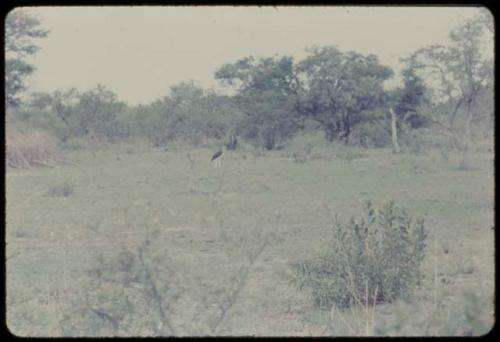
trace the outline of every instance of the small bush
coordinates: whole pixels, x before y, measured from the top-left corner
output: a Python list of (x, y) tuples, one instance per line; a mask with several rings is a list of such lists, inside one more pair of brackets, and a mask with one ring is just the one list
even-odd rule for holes
[(62, 148), (68, 150), (76, 151), (79, 150), (83, 150), (87, 149), (89, 144), (87, 139), (82, 137), (70, 137), (63, 143), (62, 144)]
[(328, 142), (322, 132), (317, 130), (309, 130), (303, 133), (298, 134), (288, 141), (285, 152), (287, 157), (292, 159), (294, 162), (301, 163), (312, 160), (330, 160), (337, 156), (337, 152), (345, 147), (333, 142)]
[(328, 142), (320, 131), (310, 131), (300, 134), (298, 134), (288, 141), (285, 152), (286, 156), (297, 163), (302, 163), (313, 160), (328, 160), (337, 159), (347, 161), (366, 157), (367, 154), (360, 146), (346, 145), (337, 141)]
[(73, 194), (74, 190), (73, 186), (70, 184), (66, 182), (64, 182), (64, 183), (52, 186), (49, 188), (48, 195), (51, 197), (68, 197)]
[(35, 166), (52, 166), (56, 163), (62, 161), (62, 155), (59, 150), (55, 141), (47, 132), (39, 129), (34, 129), (25, 131), (14, 129), (7, 130), (6, 139), (6, 166), (14, 168), (29, 168)]
[(291, 139), (288, 144), (286, 151), (287, 156), (295, 162), (299, 163), (303, 163), (309, 160), (311, 156), (314, 147), (314, 143), (312, 137), (304, 135), (300, 135)]
[(351, 161), (355, 159), (358, 159), (363, 158), (367, 156), (367, 153), (363, 151), (363, 149), (359, 147), (354, 146), (350, 146), (343, 144), (339, 143), (335, 143), (334, 152), (336, 160), (337, 159), (338, 159), (346, 161)]
[(408, 295), (412, 287), (421, 281), (420, 265), (424, 257), (425, 241), (427, 234), (424, 228), (423, 220), (414, 221), (406, 212), (392, 201), (385, 204), (379, 210), (372, 207), (371, 203), (366, 203), (366, 213), (364, 218), (352, 218), (348, 224), (336, 223), (333, 230), (334, 236), (330, 250), (325, 254), (311, 260), (299, 261), (292, 265), (293, 275), (293, 282), (300, 290), (305, 288), (311, 291), (316, 305), (323, 308), (330, 308), (333, 304), (343, 309), (354, 304), (369, 305), (391, 301)]
[(392, 142), (391, 132), (389, 126), (384, 122), (368, 122), (357, 126), (353, 131), (350, 136), (350, 142), (356, 145), (366, 148), (372, 147), (379, 148), (389, 146)]

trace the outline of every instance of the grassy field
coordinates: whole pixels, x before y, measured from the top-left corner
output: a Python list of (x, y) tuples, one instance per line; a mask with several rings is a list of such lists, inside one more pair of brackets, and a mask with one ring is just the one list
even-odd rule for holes
[[(249, 152), (226, 152), (221, 168), (213, 168), (208, 160), (213, 151), (206, 149), (166, 152), (119, 147), (95, 152), (77, 151), (67, 155), (72, 164), (49, 168), (7, 171), (6, 180), (7, 325), (14, 334), (24, 336), (58, 336), (67, 333), (64, 326), (73, 299), (81, 295), (86, 274), (99, 254), (112, 257), (125, 249), (133, 250), (153, 230), (158, 230), (153, 244), (165, 257), (174, 274), (179, 297), (167, 312), (178, 335), (208, 335), (214, 318), (221, 315), (217, 304), (207, 302), (207, 296), (216, 302), (217, 294), (233, 285), (235, 275), (267, 240), (265, 247), (252, 264), (233, 303), (219, 323), (217, 335), (313, 336), (328, 335), (459, 335), (487, 333), (493, 323), (494, 259), (494, 173), (492, 153), (477, 153), (471, 156), (472, 168), (463, 171), (457, 168), (458, 156), (443, 157), (439, 151), (394, 155), (387, 150), (368, 151), (363, 158), (320, 160), (297, 163), (279, 154), (256, 155)], [(424, 217), (429, 233), (427, 254), (423, 267), (426, 276), (421, 288), (411, 301), (379, 305), (371, 312), (353, 308), (342, 312), (327, 312), (315, 308), (308, 292), (296, 289), (289, 282), (290, 263), (321, 253), (329, 246), (332, 212), (344, 221), (359, 213), (366, 198), (377, 204), (393, 199), (416, 217)], [(118, 334), (151, 334), (150, 330), (135, 330), (131, 328)], [(70, 191), (61, 195), (54, 189), (65, 184)], [(89, 330), (85, 335), (99, 334)]]

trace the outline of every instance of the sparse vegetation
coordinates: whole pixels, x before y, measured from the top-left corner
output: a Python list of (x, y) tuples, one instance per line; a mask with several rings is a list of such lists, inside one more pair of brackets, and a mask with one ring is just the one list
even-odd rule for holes
[[(6, 324), (13, 334), (26, 337), (263, 336), (476, 336), (485, 334), (494, 323), (494, 96), (492, 17), (483, 9), (469, 8), (471, 16), (450, 32), (448, 45), (418, 46), (412, 55), (400, 56), (399, 75), (375, 55), (343, 50), (332, 44), (308, 47), (299, 60), (289, 55), (251, 55), (220, 62), (213, 76), (219, 86), (207, 89), (192, 81), (156, 77), (171, 88), (150, 102), (134, 106), (121, 100), (113, 90), (99, 83), (87, 90), (72, 88), (27, 93), (27, 77), (36, 71), (31, 59), (39, 49), (37, 40), (48, 35), (34, 8), (16, 8), (5, 17), (6, 159)], [(210, 155), (224, 147), (224, 163), (212, 168)], [(170, 46), (179, 47), (198, 43), (171, 35)], [(211, 57), (213, 40), (206, 40), (207, 54), (192, 54), (185, 59)], [(391, 90), (388, 85), (397, 78), (403, 82)], [(142, 60), (148, 60), (148, 51), (140, 51)], [(153, 86), (140, 80), (140, 87)], [(91, 62), (100, 63), (100, 53)]]
[[(185, 151), (171, 152), (132, 152), (118, 162), (115, 158), (116, 150), (102, 150), (94, 158), (82, 151), (73, 151), (68, 157), (81, 159), (78, 168), (68, 165), (44, 169), (13, 170), (7, 173), (8, 257), (7, 282), (9, 307), (7, 319), (9, 328), (21, 335), (114, 336), (150, 336), (159, 334), (157, 303), (148, 297), (138, 250), (149, 235), (150, 244), (143, 252), (144, 262), (151, 271), (158, 287), (169, 285), (173, 290), (159, 293), (169, 312), (176, 335), (322, 335), (429, 335), (464, 334), (471, 327), (465, 318), (455, 323), (454, 312), (462, 318), (462, 290), (468, 289), (481, 295), (480, 304), (493, 296), (493, 210), (493, 189), (488, 181), (493, 173), (489, 154), (474, 155), (478, 169), (462, 172), (439, 160), (439, 151), (435, 151), (436, 161), (428, 154), (395, 156), (388, 150), (372, 150), (354, 163), (341, 163), (336, 159), (315, 159), (299, 165), (271, 153), (253, 159), (242, 159), (239, 152), (227, 152), (223, 167), (215, 169), (209, 163), (210, 149), (192, 149), (189, 154), (196, 163), (196, 172), (190, 174)], [(298, 291), (287, 283), (288, 264), (304, 261), (331, 250), (336, 227), (323, 206), (324, 202), (342, 218), (359, 216), (359, 205), (351, 209), (349, 203), (358, 203), (359, 198), (384, 198), (388, 194), (399, 199), (397, 204), (411, 209), (410, 216), (423, 217), (437, 236), (437, 284), (434, 284), (434, 245), (427, 251), (420, 268), (422, 284), (415, 286), (417, 261), (408, 261), (408, 284), (415, 289), (398, 301), (395, 295), (402, 288), (379, 282), (379, 289), (363, 282), (361, 271), (375, 278), (378, 258), (394, 266), (399, 259), (384, 260), (382, 254), (360, 263), (355, 263), (356, 237), (354, 231), (348, 231), (351, 264), (325, 258), (330, 268), (358, 270), (358, 297), (349, 308), (340, 307), (331, 314), (315, 307), (308, 291)], [(65, 183), (78, 190), (70, 194), (71, 202), (47, 196), (47, 188)], [(121, 271), (120, 260), (126, 257), (134, 260), (129, 271)], [(481, 325), (489, 327), (489, 314), (481, 310)], [(432, 171), (413, 172), (414, 165), (432, 166)], [(339, 220), (342, 230), (354, 229), (354, 223)], [(274, 235), (259, 256), (254, 258), (269, 234)], [(434, 290), (436, 294), (436, 322), (432, 317)], [(212, 330), (221, 312), (226, 312), (217, 329)], [(384, 296), (395, 300), (381, 302), (381, 291), (388, 291)], [(190, 179), (195, 192), (188, 192)], [(31, 288), (19, 284), (37, 284)], [(169, 302), (174, 293), (178, 300)], [(120, 327), (115, 331), (113, 319)], [(376, 220), (369, 229), (377, 227)], [(379, 303), (373, 307), (375, 296)], [(167, 327), (162, 334), (169, 335)], [(485, 230), (470, 229), (477, 226)]]

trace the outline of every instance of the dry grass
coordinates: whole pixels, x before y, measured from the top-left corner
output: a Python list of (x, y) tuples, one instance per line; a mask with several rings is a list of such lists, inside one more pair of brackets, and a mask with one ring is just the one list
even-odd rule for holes
[[(493, 325), (494, 271), (494, 183), (493, 154), (473, 152), (471, 156), (477, 168), (460, 172), (456, 168), (457, 154), (451, 150), (448, 161), (440, 159), (440, 150), (416, 155), (393, 155), (390, 150), (366, 150), (367, 157), (350, 161), (343, 159), (321, 159), (298, 163), (271, 153), (254, 158), (251, 151), (227, 151), (221, 169), (210, 166), (211, 149), (192, 149), (189, 156), (196, 163), (192, 173), (186, 151), (149, 151), (137, 144), (129, 154), (125, 152), (126, 146), (99, 150), (94, 159), (87, 150), (67, 152), (67, 159), (79, 160), (78, 167), (66, 166), (8, 171), (6, 175), (6, 303), (7, 324), (11, 332), (23, 336), (112, 336), (109, 324), (94, 313), (84, 316), (76, 304), (85, 304), (85, 294), (89, 293), (97, 311), (120, 312), (122, 306), (103, 306), (96, 296), (103, 294), (111, 304), (110, 286), (103, 286), (92, 292), (88, 292), (86, 272), (100, 253), (112, 260), (124, 249), (136, 251), (148, 229), (161, 231), (152, 241), (151, 254), (144, 255), (146, 266), (172, 270), (174, 274), (159, 272), (155, 284), (172, 284), (173, 292), (164, 292), (175, 333), (179, 336), (371, 336), (449, 336), (480, 335)], [(343, 220), (357, 214), (364, 198), (380, 201), (394, 198), (418, 217), (425, 217), (430, 231), (429, 250), (422, 268), (425, 275), (422, 285), (410, 300), (376, 305), (358, 305), (352, 308), (330, 312), (315, 308), (309, 295), (292, 288), (287, 280), (289, 264), (329, 248), (331, 215), (325, 214), (324, 203)], [(136, 300), (134, 308), (120, 322), (119, 336), (156, 336), (158, 313), (154, 302)], [(47, 189), (62, 182), (70, 183), (76, 191), (69, 197), (47, 197)], [(260, 236), (275, 235), (244, 278), (249, 262), (258, 250)], [(117, 297), (117, 305), (136, 295), (137, 290), (131, 287), (125, 293), (128, 297)], [(215, 331), (211, 332), (222, 312), (226, 313)], [(177, 294), (178, 300), (170, 301)]]
[(63, 160), (62, 155), (58, 147), (54, 138), (49, 135), (46, 131), (37, 129), (27, 131), (15, 130), (8, 130), (6, 136), (6, 163), (7, 167), (16, 168), (29, 168), (39, 166), (53, 166), (57, 163)]

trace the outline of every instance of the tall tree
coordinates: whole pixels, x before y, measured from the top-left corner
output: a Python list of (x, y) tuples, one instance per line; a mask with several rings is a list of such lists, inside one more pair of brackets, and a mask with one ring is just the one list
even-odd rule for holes
[(7, 15), (5, 22), (5, 96), (6, 106), (14, 107), (20, 105), (20, 94), (26, 89), (25, 82), (26, 78), (34, 72), (35, 68), (26, 61), (26, 57), (33, 55), (40, 49), (34, 42), (35, 39), (46, 37), (49, 32), (40, 27), (40, 21), (23, 9), (15, 9)]
[(493, 47), (490, 39), (485, 40), (485, 34), (486, 22), (483, 16), (477, 16), (466, 21), (462, 25), (451, 31), (449, 36), (451, 44), (448, 46), (436, 45), (423, 48), (417, 51), (410, 57), (409, 62), (415, 70), (419, 70), (430, 86), (434, 91), (434, 101), (444, 108), (448, 107), (448, 117), (445, 121), (438, 118), (432, 118), (433, 122), (443, 128), (450, 135), (455, 146), (463, 152), (462, 165), (466, 165), (467, 155), (471, 133), (471, 124), (475, 118), (489, 114), (480, 112), (479, 96), (493, 83), (493, 62), (491, 58), (484, 55), (485, 47), (491, 51)]
[[(394, 153), (399, 153), (399, 145), (398, 138), (404, 130), (404, 127), (408, 127), (411, 129), (417, 129), (423, 127), (427, 127), (430, 123), (426, 116), (423, 114), (423, 110), (429, 102), (428, 91), (422, 79), (416, 73), (411, 64), (408, 64), (402, 72), (403, 80), (403, 86), (387, 92), (386, 102), (387, 110), (390, 115), (390, 122), (393, 150)], [(402, 59), (403, 63), (406, 60)]]
[(397, 88), (394, 92), (394, 109), (398, 122), (405, 123), (414, 129), (430, 125), (425, 115), (422, 114), (421, 109), (426, 106), (429, 102), (428, 92), (424, 82), (421, 77), (419, 77), (411, 66), (407, 66), (402, 72), (403, 80), (403, 88)]
[(99, 83), (96, 87), (78, 95), (78, 102), (76, 110), (78, 117), (78, 121), (79, 135), (87, 136), (92, 134), (100, 138), (112, 139), (118, 134), (119, 114), (125, 112), (127, 107), (125, 103), (120, 101), (115, 93)]
[(245, 58), (234, 63), (223, 65), (214, 75), (220, 82), (236, 87), (237, 94), (234, 98), (237, 104), (246, 115), (241, 130), (246, 139), (256, 141), (267, 149), (273, 149), (280, 146), (284, 141), (296, 131), (299, 126), (293, 107), (293, 98), (294, 94), (293, 85), (295, 77), (293, 59), (287, 56), (273, 57), (256, 59), (252, 57)]
[(355, 126), (362, 122), (365, 112), (373, 110), (382, 105), (386, 97), (383, 87), (383, 82), (392, 76), (393, 72), (389, 67), (380, 65), (376, 56), (372, 55), (364, 56), (354, 52), (343, 53), (334, 46), (314, 47), (309, 49), (310, 55), (298, 64), (296, 82), (298, 86), (299, 102), (299, 112), (319, 122), (322, 126), (329, 141), (339, 138), (348, 144), (350, 134)]

